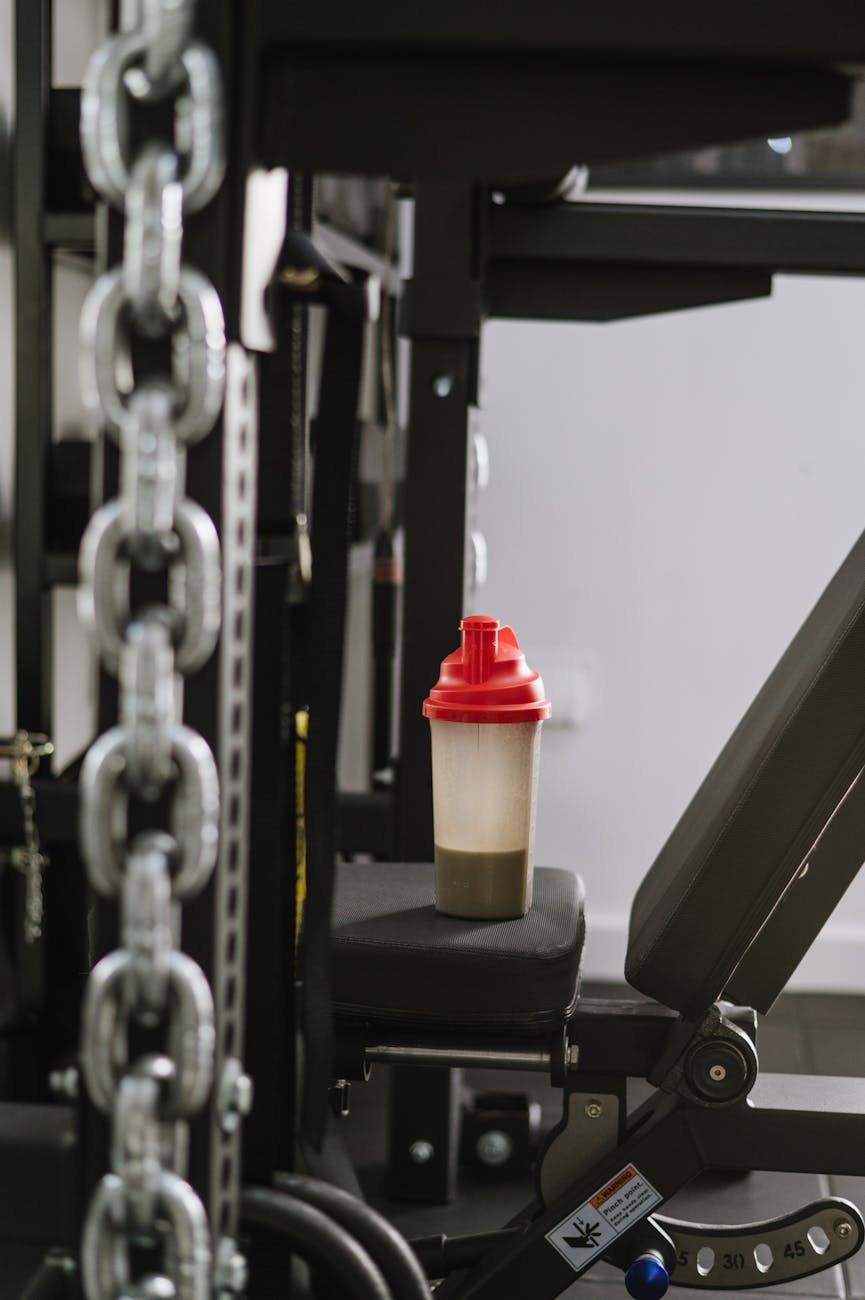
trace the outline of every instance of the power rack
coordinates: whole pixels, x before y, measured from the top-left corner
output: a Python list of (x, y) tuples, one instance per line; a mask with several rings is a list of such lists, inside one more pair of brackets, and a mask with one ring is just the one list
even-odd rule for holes
[[(729, 4), (710, 24), (685, 2), (652, 12), (636, 0), (589, 8), (542, 0), (526, 25), (524, 5), (504, 0), (490, 24), (488, 6), (451, 3), (425, 8), (381, 1), (360, 10), (337, 0), (304, 8), (259, 0), (211, 0), (197, 12), (197, 31), (215, 49), (225, 80), (228, 168), (218, 200), (189, 222), (187, 239), (222, 297), (229, 340), (239, 347), (245, 180), (254, 167), (289, 169), (287, 231), (312, 230), (312, 177), (329, 173), (390, 177), (414, 198), (414, 271), (403, 289), (400, 328), (411, 345), (399, 749), (395, 790), (342, 801), (341, 850), (398, 860), (428, 860), (432, 854), (429, 754), (418, 704), (445, 654), (463, 606), (465, 490), (469, 436), (477, 405), (480, 338), (486, 317), (602, 320), (765, 295), (774, 273), (861, 274), (865, 269), (865, 217), (855, 214), (583, 203), (523, 204), (517, 186), (559, 180), (574, 163), (600, 163), (844, 121), (856, 65), (865, 61), (865, 18), (856, 4), (824, 4), (818, 24), (808, 3)], [(288, 368), (275, 353), (259, 357), (259, 498), (268, 504), (255, 567), (256, 620), (242, 624), (249, 666), (240, 713), (250, 717), (251, 797), (241, 781), (231, 819), (247, 839), (233, 878), (231, 970), (224, 963), (226, 891), (210, 886), (186, 911), (185, 947), (237, 1009), (235, 1050), (253, 1075), (258, 1099), (242, 1128), (225, 1133), (209, 1113), (193, 1133), (192, 1182), (229, 1239), (237, 1233), (240, 1187), (292, 1167), (295, 1131), (294, 907), (296, 714), (306, 688), (297, 501), (281, 513), (273, 474), (295, 475), (306, 423), (306, 308), (295, 300), (284, 321)], [(89, 445), (52, 445), (52, 254), (62, 248), (103, 263), (119, 254), (120, 223), (94, 207), (77, 148), (77, 96), (52, 89), (50, 0), (17, 0), (15, 8), (16, 125), (12, 167), (17, 349), (15, 442), (16, 710), (19, 729), (51, 734), (51, 587), (75, 581), (74, 557), (89, 504), (94, 467)], [(46, 762), (34, 783), (45, 845), (62, 858), (71, 883), (46, 886), (46, 936), (29, 951), (6, 939), (14, 993), (2, 1019), (0, 1234), (4, 1243), (77, 1253), (81, 1205), (107, 1160), (104, 1123), (87, 1105), (52, 1102), (48, 1078), (74, 1061), (78, 1028), (69, 1010), (68, 986), (78, 987), (88, 908), (96, 907), (89, 961), (114, 944), (112, 915), (86, 894), (77, 855), (78, 769), (59, 775)], [(437, 1199), (452, 1187), (455, 1153), (454, 1074), (427, 1071), (422, 1104), (437, 1109), (443, 1156), (426, 1167), (402, 1170), (404, 1193)], [(186, 718), (216, 747), (232, 728), (215, 658), (187, 685)], [(220, 526), (227, 507), (220, 428), (189, 457), (188, 487)], [(413, 1072), (397, 1084), (393, 1146), (407, 1150), (421, 1095)], [(0, 842), (11, 847), (21, 837), (18, 790), (0, 784)], [(116, 691), (102, 681), (100, 725), (116, 719)], [(117, 479), (116, 459), (107, 448), (99, 477), (105, 494)], [(250, 1295), (265, 1295), (276, 1260), (251, 1279)], [(9, 877), (4, 896), (20, 909), (21, 887)], [(242, 918), (248, 893), (251, 944)]]

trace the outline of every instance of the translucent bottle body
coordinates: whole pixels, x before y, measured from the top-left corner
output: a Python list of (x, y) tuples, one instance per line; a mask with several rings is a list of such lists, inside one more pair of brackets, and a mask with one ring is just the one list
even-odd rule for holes
[(541, 722), (509, 723), (466, 723), (430, 719), (432, 744), (436, 904), (438, 912), (466, 918), (504, 919), (524, 915), (531, 904)]

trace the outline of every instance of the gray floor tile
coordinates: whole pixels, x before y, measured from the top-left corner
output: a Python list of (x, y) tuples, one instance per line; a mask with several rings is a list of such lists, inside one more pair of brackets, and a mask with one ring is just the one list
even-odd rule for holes
[(844, 995), (802, 994), (796, 995), (797, 1009), (802, 1018), (810, 1025), (819, 1026), (824, 1024), (841, 1025), (861, 1030), (865, 1029), (865, 998), (854, 995)]
[[(865, 1177), (857, 1178), (832, 1176), (829, 1180), (831, 1194), (849, 1199), (862, 1213), (865, 1208)], [(858, 1254), (844, 1264), (843, 1268), (849, 1294), (856, 1297), (865, 1296), (865, 1250), (861, 1250)]]
[(818, 1026), (806, 1026), (805, 1030), (807, 1046), (806, 1054), (809, 1064), (809, 1072), (831, 1075), (865, 1076), (865, 1033), (862, 1028), (856, 1028), (843, 1024), (824, 1023)]
[(769, 1017), (761, 1019), (758, 1029), (758, 1052), (761, 1069), (772, 1072), (797, 1073), (806, 1073), (812, 1070), (807, 1030), (794, 1019)]

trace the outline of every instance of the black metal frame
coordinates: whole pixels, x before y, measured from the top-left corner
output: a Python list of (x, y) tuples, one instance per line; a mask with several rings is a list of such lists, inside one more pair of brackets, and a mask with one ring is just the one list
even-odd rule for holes
[[(702, 246), (691, 260), (644, 253), (644, 265), (595, 250), (582, 256), (580, 230), (573, 230), (556, 262), (539, 254), (547, 213), (489, 209), (480, 177), (493, 184), (561, 176), (575, 161), (606, 161), (634, 153), (769, 133), (838, 120), (845, 115), (849, 86), (832, 69), (856, 45), (856, 23), (844, 21), (814, 46), (805, 8), (785, 12), (782, 43), (770, 26), (739, 23), (726, 13), (719, 31), (697, 32), (684, 9), (664, 32), (650, 31), (627, 2), (614, 15), (577, 13), (559, 0), (541, 4), (527, 33), (523, 12), (509, 2), (498, 8), (494, 34), (480, 11), (446, 6), (432, 14), (383, 2), (365, 8), (362, 21), (338, 0), (309, 14), (260, 3), (252, 7), (252, 56), (261, 73), (259, 135), (264, 161), (314, 171), (353, 172), (416, 179), (414, 275), (404, 294), (401, 327), (412, 343), (408, 463), (405, 496), (406, 548), (399, 756), (395, 806), (384, 793), (342, 800), (344, 849), (383, 852), (405, 861), (432, 857), (429, 748), (419, 706), (449, 649), (462, 609), (468, 407), (475, 395), (478, 339), (482, 314), (595, 320), (769, 294), (772, 263), (713, 261), (725, 234), (700, 223), (693, 243)], [(455, 1077), (446, 1071), (425, 1075), (423, 1111), (411, 1097), (417, 1082), (398, 1069), (390, 1137), (392, 1190), (404, 1196), (446, 1200), (454, 1186), (455, 1166), (444, 1158), (413, 1166), (404, 1159), (423, 1126), (436, 1129), (439, 1152), (454, 1152)], [(536, 233), (506, 251), (494, 243), (520, 222)], [(784, 237), (790, 226), (777, 224), (769, 241)]]
[(680, 0), (648, 20), (637, 0), (623, 0), (599, 10), (574, 9), (564, 0), (545, 0), (533, 8), (531, 24), (514, 0), (498, 5), (493, 31), (481, 6), (401, 7), (392, 0), (365, 6), (362, 20), (341, 0), (318, 6), (314, 15), (260, 1), (252, 7), (253, 41), (262, 79), (264, 159), (285, 160), (310, 171), (345, 172), (413, 179), (501, 183), (562, 177), (575, 162), (606, 162), (837, 122), (846, 115), (846, 88), (833, 69), (853, 62), (865, 42), (860, 17), (839, 3), (821, 31), (815, 34), (807, 3), (762, 5), (758, 18), (741, 3), (726, 7), (710, 24), (698, 24)]
[[(850, 83), (834, 66), (865, 59), (865, 24), (859, 11), (839, 5), (814, 28), (812, 5), (729, 3), (713, 32), (687, 0), (666, 7), (669, 26), (646, 25), (639, 0), (598, 7), (590, 14), (566, 0), (541, 0), (528, 29), (520, 0), (502, 0), (492, 31), (484, 5), (420, 9), (389, 0), (362, 9), (336, 1), (304, 8), (254, 0), (241, 17), (231, 0), (211, 0), (200, 21), (226, 72), (232, 135), (228, 182), (216, 204), (189, 223), (197, 260), (223, 294), (230, 337), (237, 338), (245, 168), (256, 158), (312, 171), (345, 170), (418, 179), (415, 272), (404, 306), (403, 328), (412, 341), (411, 437), (406, 496), (407, 550), (399, 785), (396, 806), (381, 792), (369, 805), (355, 806), (360, 836), (404, 859), (432, 856), (427, 735), (417, 709), (451, 643), (462, 609), (467, 411), (476, 398), (478, 344), (482, 314), (601, 319), (604, 300), (607, 317), (766, 294), (774, 271), (862, 273), (865, 263), (857, 242), (861, 217), (578, 206), (528, 212), (487, 206), (488, 185), (561, 176), (577, 156), (587, 162), (840, 121), (846, 113)], [(14, 166), (18, 354), (16, 431), (17, 715), (21, 725), (51, 731), (48, 582), (71, 577), (70, 564), (46, 555), (46, 506), (51, 434), (49, 249), (90, 249), (93, 219), (77, 207), (47, 212), (45, 175), (50, 118), (50, 0), (18, 0), (16, 25), (17, 139)], [(665, 1197), (704, 1167), (810, 1168), (855, 1173), (865, 1114), (865, 1084), (801, 1082), (761, 1079), (748, 1105), (717, 1112), (658, 1095), (634, 1121), (624, 1142), (494, 1261), (440, 1295), (551, 1294), (575, 1275), (542, 1241), (547, 1226), (628, 1160), (636, 1160)], [(648, 1073), (669, 1033), (670, 1013), (582, 1004), (572, 1025), (585, 1072)], [(267, 1173), (266, 1137), (295, 1063), (285, 1037), (271, 1062), (257, 1055), (263, 1105), (249, 1120), (249, 1170), (262, 1179)], [(260, 631), (256, 656), (259, 690), (282, 679), (292, 646), (267, 644), (292, 577), (280, 559), (260, 571), (259, 590), (269, 618)], [(79, 1167), (67, 1144), (71, 1115), (55, 1106), (53, 1126), (30, 1134), (45, 1159), (27, 1167), (27, 1183), (77, 1184), (70, 1204), (80, 1206)], [(263, 1033), (261, 1006), (275, 1007), (273, 978), (289, 992), (293, 953), (274, 959), (278, 925), (247, 968), (250, 1023)], [(189, 488), (219, 521), (222, 450), (216, 436), (190, 455)], [(209, 974), (219, 962), (213, 891), (208, 889), (187, 914), (186, 945)], [(260, 725), (267, 700), (259, 693), (256, 763), (263, 790), (278, 788), (286, 751), (286, 729)], [(187, 715), (198, 731), (215, 740), (216, 664), (188, 684)], [(55, 839), (71, 838), (77, 794), (48, 781), (38, 795)], [(453, 1150), (454, 1075), (430, 1071), (424, 1076), (446, 1149)], [(104, 1132), (91, 1115), (80, 1131), (85, 1184), (103, 1167)], [(42, 1214), (37, 1240), (67, 1242), (77, 1231), (67, 1204)], [(295, 322), (296, 367), (289, 386), (295, 432), (302, 427), (303, 312)], [(253, 907), (260, 918), (274, 881), (272, 868), (253, 861)], [(193, 1178), (205, 1194), (209, 1180), (200, 1125), (194, 1135)], [(0, 826), (18, 822), (14, 791), (0, 786)], [(394, 1142), (403, 1149), (415, 1119), (397, 1103)], [(290, 1161), (291, 1124), (282, 1123), (275, 1159)], [(275, 917), (284, 917), (289, 906), (283, 874)], [(0, 1127), (4, 1152), (13, 1142), (8, 1122)], [(447, 1195), (447, 1161), (436, 1177)]]
[[(596, 1261), (592, 1260), (583, 1268), (567, 1263), (545, 1237), (627, 1165), (634, 1165), (665, 1201), (705, 1170), (764, 1170), (849, 1175), (861, 1173), (860, 1145), (865, 1135), (865, 1081), (789, 1075), (763, 1075), (746, 1103), (725, 1110), (691, 1106), (657, 1092), (629, 1118), (627, 1134), (622, 1142), (573, 1182), (573, 1186), (500, 1250), (488, 1256), (465, 1277), (446, 1280), (436, 1292), (449, 1300), (516, 1300), (528, 1294), (547, 1300), (559, 1295)], [(641, 1252), (645, 1241), (637, 1219), (616, 1245), (625, 1267)]]
[(13, 535), (15, 566), (16, 719), (19, 727), (52, 734), (52, 643), (51, 588), (76, 582), (75, 556), (90, 492), (90, 445), (79, 441), (55, 445), (52, 440), (53, 378), (53, 260), (56, 252), (93, 254), (94, 220), (85, 198), (86, 188), (77, 137), (78, 91), (51, 88), (52, 0), (15, 0), (15, 71), (16, 125), (12, 158), (13, 238), (15, 249), (15, 505)]
[(772, 0), (755, 12), (747, 0), (733, 0), (709, 24), (684, 0), (671, 0), (649, 20), (639, 0), (620, 0), (602, 9), (576, 10), (565, 0), (543, 0), (533, 7), (531, 24), (519, 0), (504, 0), (497, 8), (495, 25), (490, 24), (483, 4), (407, 8), (397, 0), (377, 0), (361, 13), (344, 0), (332, 0), (303, 13), (259, 0), (256, 9), (258, 49), (272, 52), (281, 46), (346, 48), (363, 55), (374, 49), (399, 50), (422, 47), (451, 56), (465, 50), (483, 51), (493, 57), (509, 52), (560, 53), (602, 57), (612, 52), (652, 62), (672, 58), (695, 62), (709, 59), (729, 65), (758, 62), (807, 68), (865, 61), (865, 32), (857, 6), (837, 0), (826, 9), (822, 24), (815, 28), (809, 0)]
[(14, 545), (16, 578), (16, 713), (19, 726), (51, 734), (50, 600), (45, 585), (45, 482), (51, 435), (52, 389), (51, 356), (52, 305), (50, 255), (46, 249), (44, 223), (46, 157), (45, 153), (51, 82), (51, 0), (18, 0), (15, 13), (16, 138), (13, 159), (13, 229), (16, 248), (16, 309), (15, 436), (16, 460)]
[(865, 272), (863, 250), (865, 219), (858, 213), (612, 203), (587, 200), (531, 209), (510, 204), (490, 207), (484, 305), (491, 316), (537, 319), (606, 320), (769, 295), (774, 274), (858, 275)]

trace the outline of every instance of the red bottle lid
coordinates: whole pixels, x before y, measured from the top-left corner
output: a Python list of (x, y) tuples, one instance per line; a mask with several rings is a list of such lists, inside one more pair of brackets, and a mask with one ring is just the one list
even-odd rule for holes
[(487, 616), (475, 615), (461, 620), (462, 646), (442, 662), (440, 676), (423, 705), (423, 715), (431, 719), (468, 723), (512, 723), (540, 721), (551, 717), (551, 704), (545, 697), (541, 676), (528, 666), (512, 629)]

